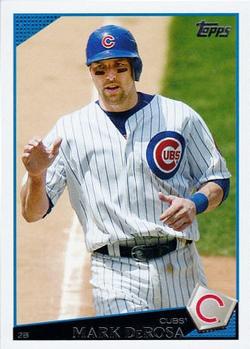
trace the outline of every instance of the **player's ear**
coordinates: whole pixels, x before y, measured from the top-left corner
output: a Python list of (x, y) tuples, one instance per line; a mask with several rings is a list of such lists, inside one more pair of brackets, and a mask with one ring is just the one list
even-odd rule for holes
[(89, 68), (88, 71), (89, 69), (89, 74), (92, 81), (94, 84), (94, 73), (92, 68), (90, 67), (92, 66), (87, 67)]
[(89, 73), (92, 77), (92, 71), (91, 66), (92, 65), (88, 66)]

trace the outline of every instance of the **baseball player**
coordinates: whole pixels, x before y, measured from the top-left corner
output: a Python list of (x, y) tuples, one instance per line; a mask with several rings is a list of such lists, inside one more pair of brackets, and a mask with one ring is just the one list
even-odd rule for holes
[(67, 185), (71, 204), (78, 217), (85, 235), (87, 249), (91, 254), (92, 283), (96, 314), (104, 315), (152, 309), (180, 307), (186, 304), (197, 282), (206, 285), (206, 280), (201, 262), (195, 244), (199, 237), (196, 216), (219, 206), (228, 195), (230, 174), (227, 169), (225, 161), (216, 147), (210, 132), (201, 117), (186, 104), (158, 95), (150, 95), (137, 91), (135, 82), (139, 80), (142, 70), (142, 63), (134, 36), (126, 29), (112, 24), (95, 30), (89, 37), (86, 50), (86, 62), (98, 94), (98, 100), (74, 112), (59, 119), (45, 139), (32, 138), (24, 148), (22, 160), (27, 171), (26, 180), (21, 190), (22, 214), (28, 222), (36, 221), (46, 216), (55, 205)]

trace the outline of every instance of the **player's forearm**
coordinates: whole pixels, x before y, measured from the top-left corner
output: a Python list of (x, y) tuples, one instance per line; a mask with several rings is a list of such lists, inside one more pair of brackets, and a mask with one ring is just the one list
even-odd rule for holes
[(39, 176), (28, 176), (27, 182), (22, 188), (21, 192), (22, 214), (27, 222), (34, 222), (42, 218), (46, 213), (49, 207), (49, 203), (47, 195), (45, 186), (46, 180), (46, 172)]
[(217, 184), (213, 182), (208, 182), (201, 187), (198, 192), (201, 193), (205, 194), (208, 199), (208, 206), (206, 210), (206, 212), (214, 209), (219, 206), (222, 201), (223, 197), (223, 189)]

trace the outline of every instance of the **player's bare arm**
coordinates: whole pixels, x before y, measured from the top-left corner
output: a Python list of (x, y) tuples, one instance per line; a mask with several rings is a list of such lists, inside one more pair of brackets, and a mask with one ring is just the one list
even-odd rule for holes
[[(162, 214), (159, 219), (165, 224), (177, 231), (181, 231), (185, 229), (190, 225), (191, 225), (197, 213), (195, 203), (191, 200), (170, 195), (164, 195), (163, 193), (159, 193), (159, 199), (164, 202), (170, 205)], [(205, 194), (208, 200), (208, 206), (205, 211), (210, 211), (217, 207), (221, 203), (223, 196), (223, 191), (220, 186), (213, 182), (208, 182), (202, 186), (198, 192)]]
[(29, 222), (33, 222), (42, 218), (46, 213), (49, 207), (49, 203), (45, 188), (46, 180), (46, 173), (47, 169), (53, 162), (58, 154), (62, 139), (60, 138), (56, 139), (50, 148), (45, 147), (40, 138), (32, 138), (24, 148), (24, 151), (22, 155), (22, 161), (28, 173), (28, 178), (25, 184), (22, 188), (21, 193), (22, 213), (24, 218)]

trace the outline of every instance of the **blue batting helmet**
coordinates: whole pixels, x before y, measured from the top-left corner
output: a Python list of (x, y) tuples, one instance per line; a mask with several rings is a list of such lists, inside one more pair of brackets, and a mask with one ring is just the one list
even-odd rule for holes
[(142, 69), (142, 62), (138, 52), (137, 44), (132, 34), (126, 29), (119, 26), (113, 25), (106, 25), (96, 30), (90, 35), (87, 43), (86, 52), (86, 62), (87, 66), (94, 62), (107, 59), (118, 58), (130, 58), (132, 63), (134, 78), (137, 82), (139, 80)]

